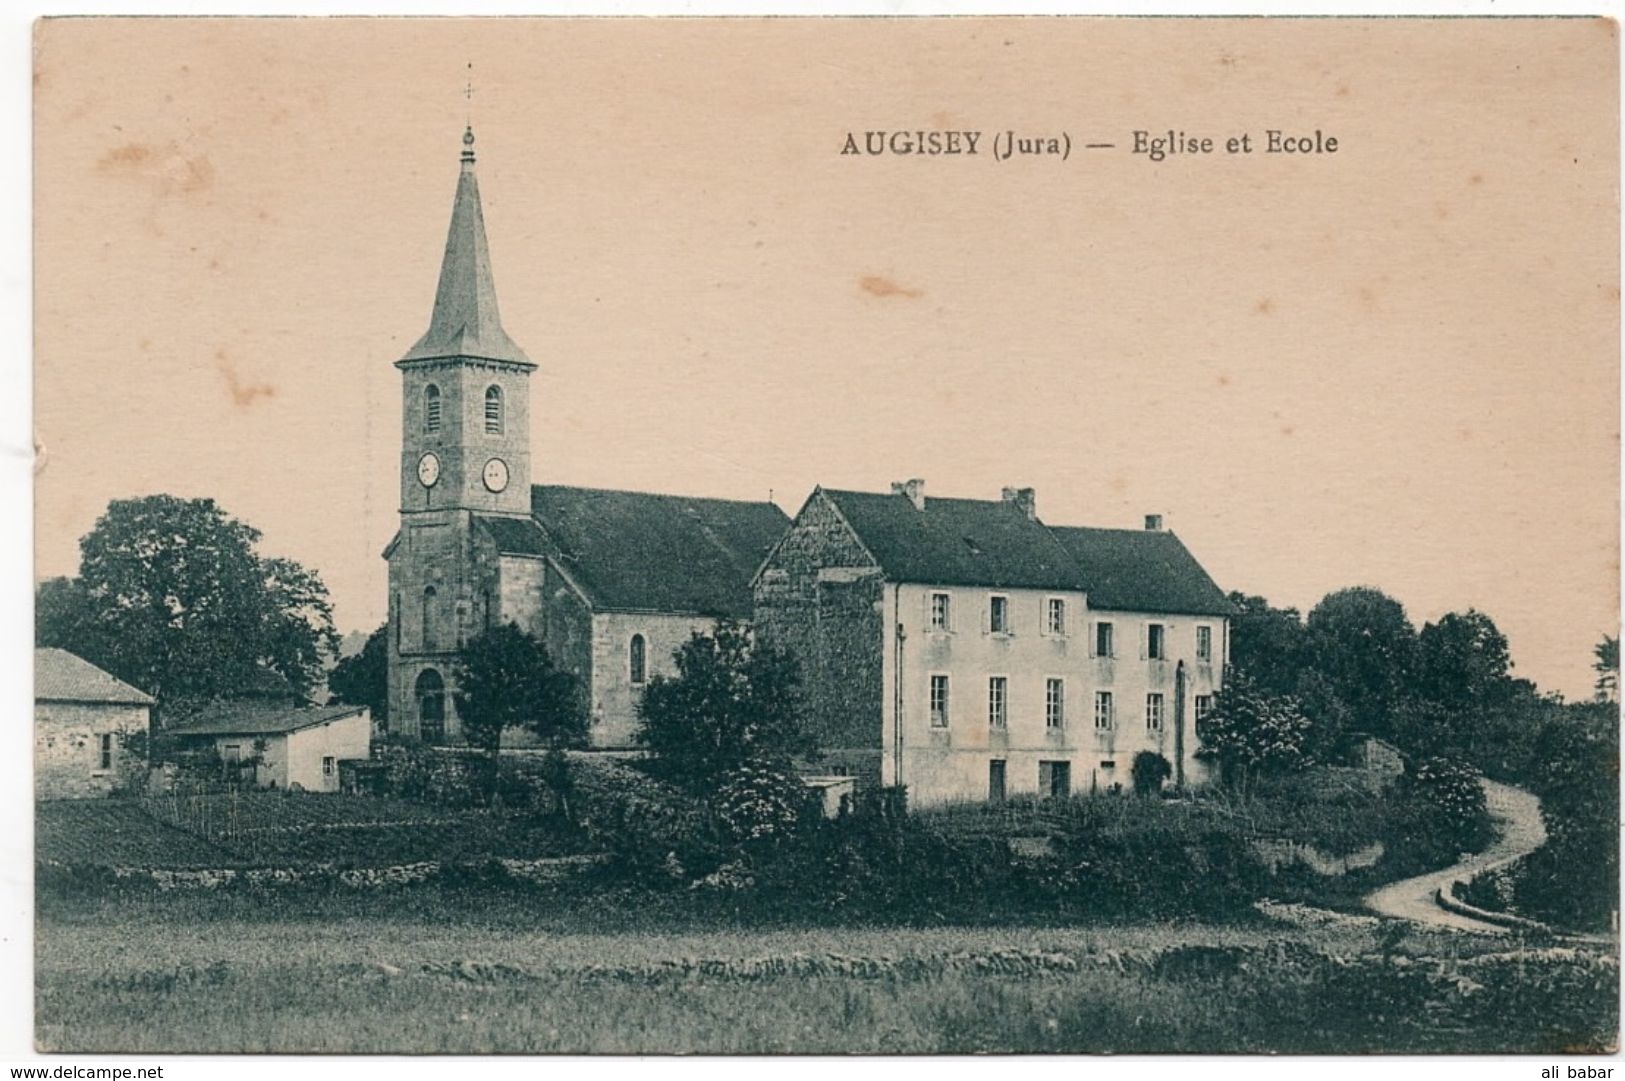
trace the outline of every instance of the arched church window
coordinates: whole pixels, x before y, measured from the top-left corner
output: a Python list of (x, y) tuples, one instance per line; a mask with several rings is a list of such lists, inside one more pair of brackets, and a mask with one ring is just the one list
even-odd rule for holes
[(435, 669), (426, 669), (419, 676), (415, 684), (414, 694), (418, 707), (419, 737), (430, 745), (444, 742), (445, 726), (445, 700), (443, 679)]
[(485, 391), (484, 408), (484, 425), (486, 433), (499, 434), (503, 432), (503, 400), (501, 388), (493, 384)]
[(424, 588), (422, 610), (422, 648), (426, 651), (434, 651), (438, 645), (438, 633), (437, 590), (431, 585)]
[(430, 383), (424, 390), (425, 421), (424, 426), (426, 432), (430, 433), (439, 432), (441, 425), (441, 393), (439, 387)]
[(630, 680), (632, 684), (641, 684), (645, 682), (647, 674), (646, 663), (646, 643), (644, 637), (640, 634), (631, 638), (629, 648), (629, 658)]

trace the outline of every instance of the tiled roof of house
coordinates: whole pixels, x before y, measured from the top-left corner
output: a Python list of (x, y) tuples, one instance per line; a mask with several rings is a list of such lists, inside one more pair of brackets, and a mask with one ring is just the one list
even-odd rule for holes
[(1084, 591), (1091, 609), (1211, 615), (1233, 614), (1227, 598), (1173, 532), (1047, 526), (1006, 501), (926, 497), (920, 510), (905, 493), (880, 494), (822, 489), (890, 580), (910, 583)]
[(367, 707), (348, 705), (297, 707), (275, 706), (252, 703), (220, 705), (171, 728), (173, 734), (182, 736), (221, 735), (258, 736), (284, 734), (361, 713)]
[(533, 486), (532, 510), (565, 573), (587, 594), (588, 601), (599, 610), (648, 611), (748, 618), (752, 610), (751, 580), (759, 564), (788, 527), (790, 521), (775, 504), (562, 486)]
[(58, 648), (37, 648), (35, 652), (35, 700), (42, 701), (144, 705), (153, 705), (153, 698), (76, 655)]
[(1091, 609), (1224, 616), (1233, 615), (1233, 608), (1223, 592), (1174, 533), (1158, 530), (1132, 530), (1077, 527), (1051, 527), (1054, 534), (1082, 567)]
[(1087, 588), (1084, 573), (1043, 523), (1002, 501), (928, 497), (919, 510), (905, 493), (884, 494), (820, 489), (833, 503), (889, 578), (895, 581), (972, 586), (1082, 590)]

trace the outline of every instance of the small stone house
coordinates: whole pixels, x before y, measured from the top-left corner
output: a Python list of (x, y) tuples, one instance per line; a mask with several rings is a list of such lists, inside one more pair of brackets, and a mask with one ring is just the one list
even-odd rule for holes
[(130, 737), (148, 732), (153, 698), (74, 654), (55, 648), (35, 649), (35, 793), (37, 799), (81, 798), (107, 795), (117, 785), (121, 771), (142, 765), (131, 760), (126, 744)]
[(895, 484), (890, 494), (815, 489), (754, 579), (756, 633), (793, 654), (801, 665), (811, 722), (826, 753), (823, 769), (849, 773), (867, 784), (906, 785), (912, 806), (1001, 799), (1018, 794), (1059, 796), (1131, 786), (1133, 757), (1148, 750), (1168, 760), (1176, 784), (1203, 779), (1193, 727), (1220, 687), (1228, 642), (1229, 601), (1183, 545), (1152, 515), (1144, 531), (1050, 527), (1038, 518), (1032, 489), (1006, 489), (1000, 500), (925, 497), (923, 481)]
[(225, 764), (242, 763), (259, 758), (254, 768), (254, 783), (260, 787), (325, 792), (340, 791), (340, 762), (369, 757), (372, 731), (371, 710), (364, 706), (323, 706), (233, 705), (221, 707), (168, 730), (186, 749), (213, 748)]

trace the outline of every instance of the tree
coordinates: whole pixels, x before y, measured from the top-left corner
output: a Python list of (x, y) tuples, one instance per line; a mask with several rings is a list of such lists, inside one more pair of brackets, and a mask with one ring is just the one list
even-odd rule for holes
[(639, 707), (640, 725), (634, 740), (652, 751), (661, 770), (675, 782), (696, 791), (707, 791), (723, 776), (748, 764), (786, 768), (795, 756), (813, 753), (814, 744), (803, 728), (797, 669), (792, 659), (782, 651), (754, 640), (747, 629), (725, 620), (710, 634), (695, 633), (676, 653), (677, 677), (656, 676), (649, 681)]
[(554, 666), (541, 642), (512, 623), (504, 623), (482, 631), (462, 648), (457, 665), (458, 711), (468, 741), (494, 758), (499, 754), (504, 729), (518, 728), (530, 731), (554, 748), (585, 743), (587, 720), (575, 676)]
[(1400, 603), (1375, 588), (1357, 587), (1329, 593), (1309, 614), (1306, 623), (1310, 661), (1326, 678), (1333, 694), (1348, 707), (1351, 727), (1368, 735), (1391, 736), (1393, 711), (1410, 687), (1415, 660), (1416, 634)]
[(1422, 697), (1452, 710), (1474, 711), (1505, 702), (1512, 692), (1511, 662), (1506, 638), (1487, 615), (1470, 608), (1466, 613), (1448, 613), (1436, 623), (1427, 623), (1417, 637), (1415, 691)]
[(1256, 686), (1244, 673), (1233, 673), (1215, 699), (1212, 710), (1197, 723), (1198, 758), (1218, 763), (1222, 781), (1245, 788), (1254, 776), (1297, 770), (1307, 763), (1303, 752), (1312, 726), (1292, 697), (1268, 695)]
[(1150, 795), (1159, 791), (1172, 772), (1172, 766), (1165, 757), (1153, 751), (1143, 750), (1135, 755), (1131, 765), (1131, 774), (1134, 790), (1137, 795)]
[(1594, 649), (1595, 660), (1592, 668), (1598, 673), (1595, 685), (1595, 697), (1598, 702), (1613, 703), (1617, 697), (1620, 664), (1619, 640), (1617, 636), (1605, 635)]
[(1307, 661), (1307, 634), (1300, 614), (1296, 608), (1275, 608), (1263, 597), (1234, 592), (1228, 598), (1237, 610), (1230, 623), (1230, 665), (1236, 670), (1245, 672), (1258, 688), (1270, 694), (1283, 695), (1294, 693)]
[(68, 649), (154, 696), (163, 710), (179, 701), (228, 698), (261, 683), (269, 671), (302, 696), (320, 679), (324, 658), (338, 650), (327, 591), (318, 574), (291, 560), (261, 557), (255, 549), (262, 536), (256, 529), (226, 514), (213, 500), (156, 495), (112, 502), (82, 541), (78, 578), (42, 581), (37, 592), (37, 643)]
[(340, 659), (329, 674), (327, 682), (332, 702), (368, 706), (374, 719), (380, 723), (387, 722), (389, 698), (388, 689), (388, 624), (379, 627), (368, 637), (359, 653)]

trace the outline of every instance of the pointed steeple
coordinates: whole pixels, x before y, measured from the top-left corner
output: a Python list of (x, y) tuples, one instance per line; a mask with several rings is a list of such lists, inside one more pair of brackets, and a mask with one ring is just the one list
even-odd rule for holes
[(500, 320), (475, 169), (474, 136), (470, 126), (464, 133), (461, 166), (444, 257), (429, 328), (401, 360), (410, 361), (459, 357), (479, 358), (533, 366), (526, 354), (503, 330)]

